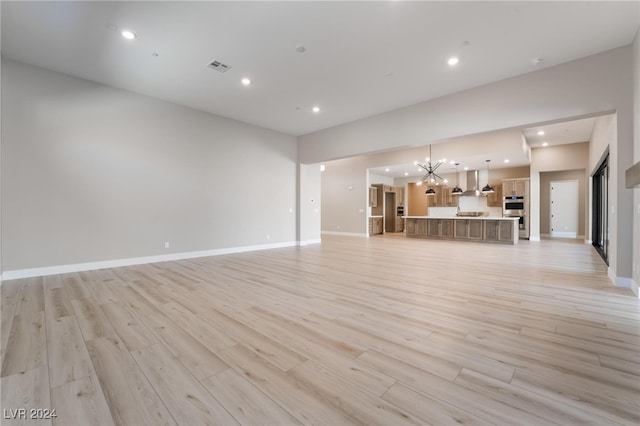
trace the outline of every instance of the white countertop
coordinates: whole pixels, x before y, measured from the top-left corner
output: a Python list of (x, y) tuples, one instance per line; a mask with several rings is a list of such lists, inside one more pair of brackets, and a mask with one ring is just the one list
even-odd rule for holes
[(480, 220), (502, 220), (509, 221), (507, 220), (516, 221), (520, 219), (517, 217), (513, 217), (491, 216), (434, 216), (402, 216), (403, 218), (410, 219), (457, 219)]

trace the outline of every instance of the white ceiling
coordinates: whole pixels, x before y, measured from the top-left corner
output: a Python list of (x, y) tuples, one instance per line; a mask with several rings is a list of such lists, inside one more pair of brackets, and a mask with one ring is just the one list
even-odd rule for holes
[[(80, 2), (22, 2), (2, 1), (2, 56), (166, 100), (294, 135), (304, 134), (520, 74), (526, 73), (631, 43), (639, 25), (640, 8), (638, 1), (618, 2), (405, 2), (401, 1), (355, 2)], [(224, 75), (206, 66), (215, 59), (233, 67)], [(134, 30), (139, 37), (131, 42), (122, 38), (118, 30), (124, 28)], [(451, 69), (445, 61), (454, 54), (461, 62)], [(239, 81), (246, 76), (253, 82), (246, 88)], [(322, 109), (317, 115), (310, 110), (315, 104)], [(537, 66), (530, 62), (536, 56), (543, 59)], [(305, 46), (306, 53), (297, 53), (297, 46)]]

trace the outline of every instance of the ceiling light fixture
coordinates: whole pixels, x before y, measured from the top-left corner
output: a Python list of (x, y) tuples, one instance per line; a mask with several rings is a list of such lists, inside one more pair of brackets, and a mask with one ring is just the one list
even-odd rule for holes
[(495, 191), (493, 187), (489, 184), (489, 164), (491, 160), (486, 160), (487, 168), (487, 185), (484, 186), (481, 191), (484, 194), (494, 193)]
[(320, 110), (321, 109), (317, 106), (314, 106), (312, 109), (312, 110), (314, 113), (318, 113)]
[(122, 37), (123, 37), (128, 40), (132, 40), (138, 37), (137, 36), (134, 32), (124, 29), (126, 30), (122, 30), (121, 33)]
[(504, 163), (508, 163), (511, 161), (509, 159), (505, 159), (504, 162)]
[(456, 57), (450, 57), (447, 62), (449, 66), (454, 66), (458, 64), (459, 63), (459, 59)]
[(434, 164), (432, 164), (430, 160), (431, 156), (431, 145), (429, 145), (429, 158), (428, 156), (426, 164), (422, 164), (418, 163), (417, 165), (423, 170), (421, 171), (426, 171), (426, 174), (420, 179), (423, 181), (430, 180), (434, 181), (434, 177), (442, 180), (442, 178), (434, 172), (444, 163), (441, 161), (439, 161)]
[(542, 130), (541, 130), (536, 133), (540, 136), (544, 135), (546, 133)]
[(544, 147), (548, 146), (548, 142), (543, 142), (542, 145)]
[(247, 86), (251, 84), (251, 80), (248, 78), (242, 78), (242, 80), (241, 81), (243, 85)]

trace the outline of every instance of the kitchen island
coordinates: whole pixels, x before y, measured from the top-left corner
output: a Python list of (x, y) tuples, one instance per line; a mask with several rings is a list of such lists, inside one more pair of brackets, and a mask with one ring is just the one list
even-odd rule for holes
[(474, 217), (428, 216), (403, 216), (406, 220), (405, 227), (407, 237), (416, 238), (457, 240), (487, 243), (518, 244), (518, 218), (491, 217), (487, 216)]

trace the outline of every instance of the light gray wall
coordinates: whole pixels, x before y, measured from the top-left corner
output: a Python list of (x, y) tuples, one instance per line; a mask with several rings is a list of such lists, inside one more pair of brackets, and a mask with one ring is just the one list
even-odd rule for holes
[[(631, 277), (632, 261), (632, 233), (628, 232), (632, 225), (632, 191), (626, 191), (620, 178), (633, 161), (633, 99), (634, 95), (633, 68), (634, 47), (630, 45), (616, 49), (447, 96), (361, 120), (299, 137), (299, 157), (302, 162), (316, 162), (396, 149), (415, 145), (441, 141), (462, 135), (479, 134), (504, 129), (546, 124), (571, 119), (616, 112), (617, 137), (612, 148), (612, 171), (617, 177), (612, 191), (615, 195), (615, 228), (612, 232), (612, 245), (617, 246), (618, 256), (611, 266), (615, 277)], [(532, 214), (532, 232), (535, 226), (539, 233), (539, 178), (531, 175)]]
[[(640, 161), (640, 28), (636, 35), (633, 46), (633, 55), (634, 109), (634, 164)], [(638, 287), (640, 284), (640, 188), (637, 187), (632, 189), (634, 198), (635, 213), (633, 216), (633, 257), (634, 269), (633, 278), (636, 294), (638, 294)]]
[(303, 244), (318, 242), (321, 237), (321, 179), (320, 164), (314, 164), (308, 165), (304, 164), (299, 164), (300, 175), (299, 206), (299, 230), (298, 241)]
[[(296, 176), (297, 146), (294, 137), (42, 69), (5, 60), (2, 64), (2, 229), (2, 263), (5, 271), (21, 269), (233, 247), (296, 241)], [(170, 249), (164, 249), (164, 241), (170, 241)]]

